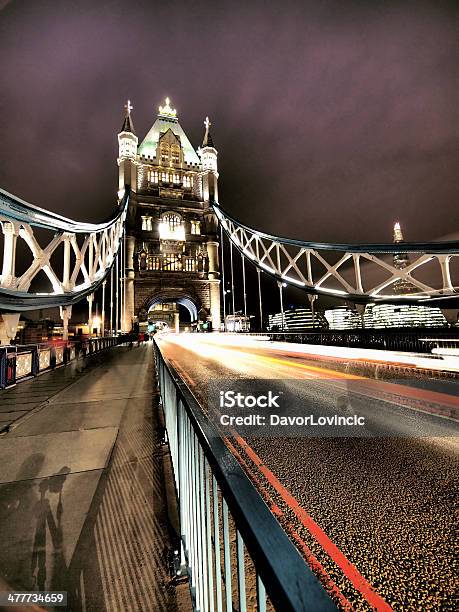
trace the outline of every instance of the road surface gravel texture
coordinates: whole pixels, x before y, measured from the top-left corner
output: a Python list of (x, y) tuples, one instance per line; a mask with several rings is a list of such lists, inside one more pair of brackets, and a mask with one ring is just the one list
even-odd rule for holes
[[(394, 387), (389, 395), (384, 391), (379, 399), (372, 390), (350, 399), (393, 419), (396, 414), (404, 425), (400, 435), (371, 438), (329, 437), (293, 437), (265, 436), (231, 440), (232, 447), (269, 505), (276, 509), (279, 520), (331, 593), (341, 610), (392, 610), (408, 611), (457, 610), (458, 564), (456, 550), (456, 520), (459, 446), (457, 421), (418, 412), (437, 408), (443, 403), (453, 407), (458, 400), (459, 382), (452, 380), (447, 382), (433, 380), (398, 384), (399, 401), (394, 398)], [(184, 334), (157, 336), (159, 347), (169, 362), (183, 377), (206, 411), (208, 383), (219, 378), (231, 379), (289, 379), (294, 386), (299, 380), (314, 404), (327, 410), (338, 403), (343, 390), (335, 382), (351, 375), (333, 373), (330, 361), (323, 363), (270, 346), (269, 341), (247, 344), (237, 339), (217, 341), (215, 336)], [(410, 414), (413, 421), (423, 419), (432, 424), (432, 436), (417, 437), (409, 432)]]

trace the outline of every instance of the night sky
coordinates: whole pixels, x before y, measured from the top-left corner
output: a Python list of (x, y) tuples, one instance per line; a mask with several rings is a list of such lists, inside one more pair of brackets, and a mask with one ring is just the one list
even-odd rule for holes
[(399, 218), (409, 240), (434, 239), (459, 231), (458, 197), (459, 193), (459, 2), (322, 1), (282, 2), (185, 2), (0, 0), (1, 114), (1, 147), (0, 186), (38, 205), (81, 220), (106, 218), (114, 208), (117, 185), (117, 133), (122, 125), (124, 101), (129, 97), (134, 105), (133, 118), (140, 141), (153, 122), (159, 105), (169, 96), (183, 126), (196, 148), (202, 139), (204, 117), (209, 114), (219, 158), (221, 205), (244, 221), (265, 230), (310, 240), (363, 241), (391, 240), (392, 223)]

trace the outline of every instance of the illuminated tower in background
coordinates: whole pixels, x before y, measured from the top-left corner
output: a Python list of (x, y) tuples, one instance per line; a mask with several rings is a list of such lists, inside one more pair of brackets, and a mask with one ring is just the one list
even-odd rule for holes
[[(398, 269), (402, 270), (408, 266), (410, 262), (409, 255), (405, 252), (401, 251), (394, 254), (393, 258), (394, 266)], [(403, 279), (399, 279), (394, 284), (394, 292), (397, 294), (403, 294), (413, 292), (414, 286), (410, 282)], [(393, 239), (394, 244), (402, 244), (404, 240), (403, 234), (400, 223), (398, 222), (394, 223)]]
[(220, 278), (217, 231), (217, 220), (211, 204), (218, 199), (217, 152), (210, 133), (210, 121), (206, 117), (204, 139), (201, 147), (196, 151), (179, 123), (176, 110), (171, 107), (170, 100), (166, 98), (165, 106), (160, 106), (156, 119), (140, 145), (134, 130), (131, 113), (133, 107), (127, 102), (122, 131), (118, 134), (119, 150), (118, 160), (120, 197), (126, 185), (131, 191), (126, 230), (126, 296), (124, 328), (129, 329), (138, 325), (140, 329), (147, 329), (149, 323), (162, 321), (177, 331), (187, 325), (216, 330), (220, 329)]

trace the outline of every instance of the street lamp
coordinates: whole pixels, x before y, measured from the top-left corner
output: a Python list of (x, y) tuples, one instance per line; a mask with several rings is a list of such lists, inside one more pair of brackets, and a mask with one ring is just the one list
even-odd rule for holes
[(279, 289), (280, 298), (281, 316), (281, 328), (282, 332), (284, 331), (285, 323), (284, 315), (283, 298), (283, 288), (287, 286), (288, 285), (284, 282), (278, 281), (277, 282)]
[(257, 267), (258, 285), (259, 306), (260, 327), (260, 332), (264, 331), (263, 330), (263, 315), (262, 305), (261, 284), (261, 278), (260, 280), (261, 270)]

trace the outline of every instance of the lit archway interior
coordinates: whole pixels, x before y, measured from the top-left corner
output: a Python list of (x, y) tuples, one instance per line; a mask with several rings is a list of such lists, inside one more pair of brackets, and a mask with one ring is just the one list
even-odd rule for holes
[(197, 321), (198, 317), (198, 312), (197, 307), (193, 300), (187, 297), (167, 298), (160, 295), (152, 300), (149, 306), (149, 311), (153, 309), (156, 304), (163, 303), (176, 303), (180, 306), (185, 307), (189, 314), (191, 322)]

